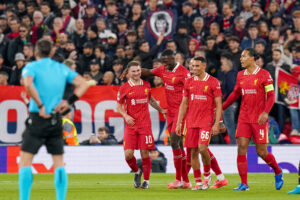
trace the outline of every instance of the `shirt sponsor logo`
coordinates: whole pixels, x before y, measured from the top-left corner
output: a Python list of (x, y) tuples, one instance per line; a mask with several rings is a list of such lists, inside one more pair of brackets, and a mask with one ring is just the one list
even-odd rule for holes
[(194, 100), (203, 100), (207, 101), (207, 97), (204, 95), (199, 95), (191, 94), (191, 98), (192, 102)]
[(174, 91), (174, 89), (175, 91), (174, 86), (169, 85), (165, 83), (165, 88), (166, 90), (170, 90)]
[(249, 94), (257, 94), (257, 93), (256, 89), (242, 89), (242, 95)]
[(146, 98), (142, 99), (131, 99), (131, 105), (141, 104), (148, 103), (148, 99)]

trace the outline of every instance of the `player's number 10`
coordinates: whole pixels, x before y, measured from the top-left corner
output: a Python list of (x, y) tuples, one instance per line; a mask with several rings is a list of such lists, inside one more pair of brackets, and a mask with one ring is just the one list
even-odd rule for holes
[(145, 136), (146, 138), (146, 144), (152, 144), (153, 140), (152, 141), (152, 136)]

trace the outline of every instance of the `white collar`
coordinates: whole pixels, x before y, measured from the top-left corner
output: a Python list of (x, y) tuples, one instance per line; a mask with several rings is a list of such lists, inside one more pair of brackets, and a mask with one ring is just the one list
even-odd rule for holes
[(179, 66), (180, 65), (178, 61), (176, 64), (176, 65), (172, 71), (173, 72), (175, 72)]
[[(200, 81), (207, 81), (210, 75), (207, 73), (205, 73), (205, 77)], [(194, 76), (194, 80), (199, 80), (198, 76)]]
[(128, 82), (131, 87), (139, 85), (143, 85), (143, 83), (142, 78), (138, 84), (136, 84), (130, 79), (129, 78)]
[(256, 68), (252, 74), (249, 74), (246, 68), (246, 71), (245, 69), (244, 75), (254, 75), (258, 73), (260, 71), (260, 67), (258, 65), (254, 65), (256, 66)]

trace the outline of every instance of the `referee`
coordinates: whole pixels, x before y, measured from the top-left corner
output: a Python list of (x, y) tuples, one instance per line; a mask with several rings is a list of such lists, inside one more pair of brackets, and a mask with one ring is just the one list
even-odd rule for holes
[[(22, 72), (22, 76), (25, 88), (30, 97), (29, 110), (29, 118), (25, 121), (26, 128), (22, 136), (23, 140), (20, 154), (19, 175), (19, 188), (20, 200), (29, 200), (33, 179), (31, 168), (33, 158), (43, 144), (46, 146), (48, 153), (52, 154), (53, 161), (55, 169), (55, 184), (57, 200), (65, 200), (67, 191), (67, 175), (64, 167), (63, 156), (62, 120), (61, 113), (66, 112), (73, 103), (85, 93), (89, 86), (83, 78), (63, 64), (57, 62), (49, 58), (52, 46), (50, 41), (43, 39), (38, 41), (35, 51), (35, 55), (37, 60), (26, 65)], [(66, 83), (73, 83), (76, 89), (73, 95), (67, 100), (62, 101)]]

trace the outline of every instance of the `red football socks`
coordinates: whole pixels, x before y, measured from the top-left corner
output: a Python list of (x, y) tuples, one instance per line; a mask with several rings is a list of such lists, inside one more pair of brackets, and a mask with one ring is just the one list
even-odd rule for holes
[(246, 155), (238, 155), (237, 160), (237, 166), (238, 170), (241, 180), (241, 184), (243, 184), (248, 185), (247, 181), (247, 177), (248, 167), (247, 159)]
[(274, 154), (268, 153), (266, 157), (265, 156), (264, 160), (274, 171), (276, 175), (280, 174), (281, 172), (281, 170), (278, 165), (276, 161), (274, 156), (272, 155)]
[(189, 182), (188, 174), (187, 169), (187, 159), (185, 153), (184, 149), (183, 151), (182, 149), (182, 180), (185, 182)]
[(220, 175), (222, 172), (220, 169), (220, 168), (216, 159), (214, 155), (210, 150), (211, 149), (208, 149), (209, 155), (210, 153), (211, 161), (211, 168), (214, 172), (216, 175)]
[(181, 181), (182, 173), (182, 153), (180, 147), (179, 149), (173, 150), (173, 154), (174, 164), (176, 171), (176, 180)]
[(151, 169), (151, 162), (150, 157), (146, 158), (143, 158), (142, 161), (142, 165), (144, 180), (149, 180)]
[(204, 165), (204, 176), (206, 177), (210, 175), (211, 164), (207, 165)]
[(187, 148), (187, 153), (186, 157), (187, 163), (187, 173), (188, 175), (192, 166), (191, 165), (191, 149), (189, 148)]
[(136, 173), (137, 171), (138, 173), (138, 168), (136, 160), (136, 159), (133, 155), (132, 159), (128, 160), (126, 160), (127, 163), (132, 170), (132, 171)]
[(201, 170), (199, 169), (195, 170), (194, 171), (194, 176), (196, 183), (201, 182), (202, 182), (201, 177)]

